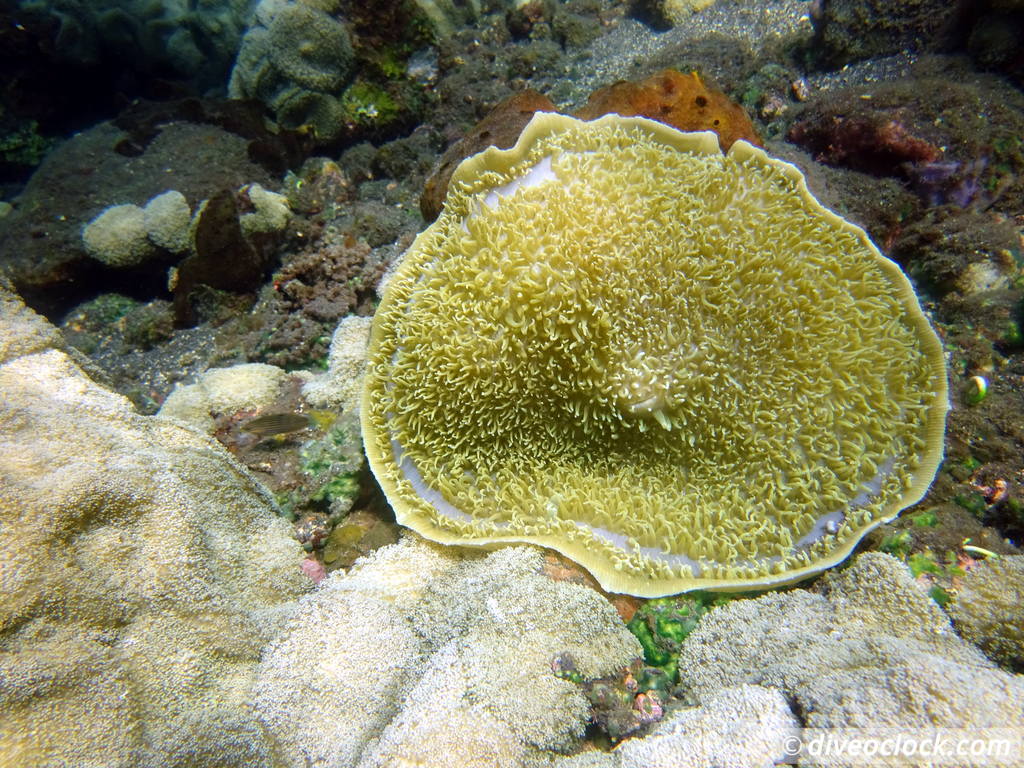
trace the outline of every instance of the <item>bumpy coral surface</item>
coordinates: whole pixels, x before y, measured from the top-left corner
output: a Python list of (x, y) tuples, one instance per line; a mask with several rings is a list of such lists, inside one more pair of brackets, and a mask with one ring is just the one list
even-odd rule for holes
[(274, 111), (282, 124), (293, 127), (312, 123), (321, 136), (333, 136), (340, 127), (343, 111), (338, 97), (351, 76), (354, 64), (354, 54), (349, 34), (344, 24), (333, 13), (336, 3), (265, 2), (257, 4), (254, 23), (244, 36), (231, 77), (230, 93), (233, 98), (253, 98), (264, 102)]
[(117, 205), (108, 208), (83, 228), (82, 237), (86, 249), (90, 256), (111, 267), (124, 267), (138, 265), (153, 256), (156, 251), (147, 236), (144, 209), (134, 205)]
[(224, 368), (212, 369), (204, 373), (195, 383), (177, 386), (166, 399), (159, 412), (160, 416), (177, 421), (212, 435), (215, 428), (214, 415), (228, 414), (245, 409), (255, 410), (270, 405), (279, 397), (289, 380), (287, 372), (267, 364), (251, 363)]
[(347, 412), (357, 412), (366, 364), (366, 356), (371, 324), (371, 319), (349, 314), (339, 323), (332, 337), (328, 359), (328, 371), (307, 383), (303, 388), (303, 396), (317, 408), (331, 408)]
[(171, 252), (180, 253), (187, 251), (190, 246), (189, 228), (191, 221), (191, 209), (183, 194), (175, 190), (170, 190), (151, 199), (144, 207), (144, 221), (146, 233), (152, 243)]
[(411, 765), (451, 768), (482, 765), (505, 768), (547, 765), (546, 759), (579, 743), (590, 711), (579, 685), (554, 675), (551, 664), (557, 654), (571, 653), (585, 679), (608, 674), (641, 655), (639, 644), (625, 629), (608, 602), (587, 587), (552, 581), (542, 573), (541, 552), (530, 548), (506, 548), (485, 557), (469, 556), (411, 537), (361, 560), (350, 574), (332, 573), (315, 594), (300, 602), (300, 612), (265, 654), (255, 689), (255, 709), (284, 766), (342, 768)]
[(742, 766), (746, 768), (772, 768), (784, 762), (792, 736), (798, 733), (798, 722), (781, 693), (775, 689), (751, 685), (741, 685), (722, 689), (707, 696), (700, 706), (678, 709), (661, 721), (646, 736), (626, 740), (610, 752), (592, 750), (556, 760), (552, 768), (679, 768), (694, 766)]
[(860, 555), (846, 571), (828, 574), (815, 592), (799, 590), (734, 601), (709, 613), (684, 643), (679, 663), (681, 682), (700, 699), (724, 688), (753, 682), (780, 689), (802, 711), (804, 724), (812, 728), (874, 727), (1017, 728), (1024, 717), (1024, 676), (1009, 674), (984, 657), (981, 652), (958, 637), (943, 612), (914, 581), (908, 569), (896, 559), (878, 552)]
[(623, 768), (657, 768), (675, 766), (743, 766), (747, 768), (771, 768), (779, 764), (786, 751), (787, 739), (798, 732), (798, 722), (779, 690), (750, 685), (742, 685), (721, 690), (707, 697), (701, 706), (683, 710), (657, 724), (649, 735), (623, 743), (612, 755)]
[(999, 664), (1024, 672), (1024, 556), (1012, 556), (993, 561), (987, 561), (967, 574), (950, 607), (950, 614), (959, 632), (967, 639), (975, 643)]
[[(199, 765), (270, 766), (268, 746), (249, 710), (249, 690), (260, 650), (287, 619), (295, 597), (309, 585), (298, 569), (298, 549), (283, 520), (275, 516), (268, 494), (212, 440), (165, 420), (137, 415), (127, 400), (92, 383), (65, 353), (51, 349), (16, 356), (0, 365), (0, 678), (0, 764), (14, 768), (102, 765), (114, 768)], [(1, 319), (2, 334), (26, 335), (25, 310)], [(6, 352), (25, 351), (24, 341)]]
[(683, 134), (656, 122), (610, 115), (589, 123), (551, 114), (537, 114), (513, 150), (488, 150), (463, 164), (453, 178), (443, 216), (416, 240), (386, 291), (374, 323), (362, 418), (370, 464), (402, 523), (442, 543), (534, 542), (555, 548), (588, 568), (607, 590), (656, 597), (698, 587), (741, 588), (792, 581), (842, 561), (864, 533), (924, 494), (942, 451), (946, 381), (942, 350), (903, 274), (855, 227), (822, 208), (809, 194), (799, 172), (741, 141), (723, 158), (713, 133)]

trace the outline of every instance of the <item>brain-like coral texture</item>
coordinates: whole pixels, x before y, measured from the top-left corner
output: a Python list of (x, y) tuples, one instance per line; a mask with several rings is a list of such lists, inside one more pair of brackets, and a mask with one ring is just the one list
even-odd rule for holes
[[(0, 368), (0, 713), (0, 764), (14, 768), (43, 768), (74, 765), (125, 768), (208, 765), (271, 766), (268, 745), (248, 707), (249, 691), (260, 650), (285, 621), (297, 595), (309, 586), (298, 568), (298, 547), (264, 490), (212, 440), (168, 421), (136, 414), (127, 400), (92, 383), (63, 351), (43, 350), (8, 359)], [(12, 328), (6, 319), (0, 325), (5, 335)]]
[(265, 654), (255, 690), (255, 709), (285, 766), (342, 768), (417, 765), (445, 768), (476, 766), (511, 768), (546, 765), (553, 755), (570, 749), (580, 740), (590, 715), (580, 686), (554, 675), (551, 664), (556, 655), (570, 652), (584, 678), (609, 675), (643, 653), (608, 602), (587, 587), (554, 581), (542, 574), (542, 555), (534, 548), (508, 547), (486, 556), (468, 555), (411, 536), (360, 561), (350, 574), (334, 573), (301, 604), (296, 617)]
[(114, 267), (126, 267), (138, 265), (155, 255), (156, 250), (147, 236), (144, 209), (134, 205), (115, 205), (106, 209), (83, 228), (82, 236), (83, 242), (89, 255), (107, 265)]
[(289, 381), (288, 373), (274, 366), (260, 363), (250, 363), (208, 370), (194, 383), (186, 385), (178, 384), (165, 400), (159, 411), (159, 415), (210, 434), (215, 430), (214, 414), (229, 414), (246, 409), (260, 409), (272, 404), (282, 393)]
[(191, 210), (185, 196), (176, 190), (169, 190), (150, 199), (143, 209), (145, 230), (149, 239), (154, 245), (175, 253), (183, 253), (189, 249), (191, 245), (189, 234), (191, 219)]
[(810, 196), (800, 172), (740, 140), (723, 156), (712, 133), (683, 133), (650, 120), (609, 115), (588, 123), (544, 112), (535, 115), (512, 150), (488, 150), (464, 162), (453, 177), (443, 215), (415, 241), (388, 287), (374, 321), (362, 416), (369, 462), (402, 523), (439, 542), (473, 544), (524, 541), (550, 546), (587, 567), (607, 590), (654, 597), (695, 588), (746, 588), (789, 582), (843, 561), (864, 533), (922, 496), (940, 461), (947, 400), (944, 354), (905, 276), (870, 243), (863, 231), (826, 210)]
[(251, 98), (260, 100), (272, 109), (281, 123), (289, 127), (312, 124), (321, 136), (332, 137), (341, 128), (342, 108), (339, 97), (353, 70), (354, 54), (348, 30), (334, 12), (336, 3), (280, 2), (276, 0), (265, 0), (257, 5), (253, 24), (244, 36), (231, 77), (229, 92), (233, 98)]
[(371, 323), (370, 318), (348, 315), (340, 321), (333, 334), (328, 357), (328, 370), (303, 386), (303, 396), (317, 408), (332, 408), (347, 412), (358, 412), (359, 403), (366, 364), (366, 355)]

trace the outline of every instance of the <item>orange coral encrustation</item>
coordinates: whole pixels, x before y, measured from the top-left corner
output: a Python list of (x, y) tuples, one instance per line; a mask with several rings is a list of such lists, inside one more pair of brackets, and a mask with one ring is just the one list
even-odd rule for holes
[(625, 117), (638, 116), (650, 118), (684, 131), (712, 130), (718, 135), (722, 150), (727, 151), (736, 140), (742, 139), (759, 146), (762, 142), (746, 112), (723, 93), (707, 86), (696, 72), (687, 75), (673, 69), (666, 69), (638, 83), (621, 81), (595, 91), (589, 98), (587, 105), (575, 115), (581, 119), (590, 120), (609, 113), (616, 113)]

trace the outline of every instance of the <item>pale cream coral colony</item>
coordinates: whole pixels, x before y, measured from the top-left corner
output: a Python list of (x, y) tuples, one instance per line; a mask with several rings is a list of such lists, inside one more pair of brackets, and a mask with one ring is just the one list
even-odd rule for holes
[(386, 291), (374, 321), (362, 412), (364, 437), (371, 466), (402, 523), (444, 544), (530, 542), (554, 548), (582, 564), (609, 590), (654, 597), (695, 588), (744, 589), (791, 582), (843, 561), (864, 534), (925, 494), (941, 458), (947, 398), (943, 351), (902, 271), (872, 245), (863, 231), (826, 210), (811, 196), (799, 171), (741, 140), (723, 157), (713, 133), (682, 133), (650, 120), (612, 115), (587, 123), (555, 114), (537, 114), (510, 151), (492, 148), (464, 162), (455, 173), (442, 216), (414, 242)]

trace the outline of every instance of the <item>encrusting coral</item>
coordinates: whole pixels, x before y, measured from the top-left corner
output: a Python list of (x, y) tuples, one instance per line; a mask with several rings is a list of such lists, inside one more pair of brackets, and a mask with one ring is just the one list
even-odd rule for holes
[(646, 736), (627, 740), (610, 752), (595, 750), (556, 760), (552, 768), (680, 768), (694, 766), (741, 766), (745, 768), (773, 768), (783, 763), (795, 735), (799, 734), (799, 723), (782, 694), (776, 689), (750, 685), (740, 685), (719, 690), (707, 696), (700, 706), (680, 709), (658, 722)]
[(733, 601), (710, 612), (683, 644), (679, 665), (681, 682), (701, 700), (723, 689), (754, 682), (781, 690), (802, 714), (803, 725), (813, 728), (872, 727), (1016, 728), (1024, 719), (1024, 677), (1003, 671), (955, 633), (947, 617), (897, 558), (871, 551), (856, 558), (847, 570), (829, 573), (810, 591), (798, 589)]
[(543, 557), (535, 548), (509, 547), (484, 556), (437, 546), (412, 535), (361, 560), (349, 574), (331, 573), (316, 593), (301, 601), (297, 616), (265, 653), (254, 691), (254, 708), (284, 767), (329, 766), (336, 768), (419, 765), (435, 768), (548, 766), (550, 757), (568, 751), (580, 742), (590, 714), (580, 686), (553, 674), (552, 661), (558, 654), (572, 654), (584, 679), (606, 675), (636, 659), (642, 651), (607, 601), (590, 588), (552, 580), (542, 573)]
[(947, 400), (943, 352), (904, 274), (872, 245), (862, 230), (826, 210), (810, 196), (800, 172), (739, 140), (723, 158), (713, 133), (683, 133), (650, 120), (609, 115), (589, 123), (546, 112), (535, 115), (512, 150), (488, 150), (464, 162), (454, 174), (442, 217), (417, 238), (388, 287), (374, 320), (362, 415), (369, 462), (402, 523), (442, 543), (473, 544), (525, 541), (555, 548), (590, 570), (606, 590), (653, 597), (698, 588), (750, 588), (793, 581), (841, 562), (865, 533), (923, 495), (940, 461)]
[(311, 586), (298, 569), (299, 549), (264, 489), (213, 440), (163, 419), (138, 415), (125, 398), (94, 384), (66, 354), (56, 349), (32, 349), (53, 340), (46, 327), (0, 288), (0, 338), (19, 337), (0, 361), (0, 728), (0, 764), (14, 768), (101, 765), (111, 768), (135, 768), (206, 765), (259, 767), (272, 765), (268, 745), (249, 707), (249, 690), (261, 649), (290, 616), (296, 596)]
[(722, 92), (707, 86), (696, 72), (685, 74), (673, 69), (666, 69), (638, 82), (621, 81), (600, 89), (591, 94), (586, 105), (575, 115), (582, 119), (591, 120), (611, 112), (624, 116), (641, 116), (650, 118), (684, 131), (713, 131), (718, 135), (722, 150), (727, 151), (734, 142), (741, 139), (760, 146), (761, 141), (749, 117), (741, 106), (733, 102)]
[(1024, 557), (1020, 555), (985, 561), (967, 573), (949, 608), (949, 613), (960, 634), (980, 647), (989, 657), (1008, 668), (1024, 672)]

